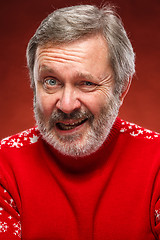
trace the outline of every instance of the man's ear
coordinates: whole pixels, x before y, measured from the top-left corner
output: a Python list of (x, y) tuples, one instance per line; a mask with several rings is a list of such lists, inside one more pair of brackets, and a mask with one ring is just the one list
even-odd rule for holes
[(132, 81), (130, 77), (127, 85), (125, 89), (121, 94), (120, 97), (121, 105), (122, 105), (125, 97), (128, 92), (129, 88), (130, 88), (131, 82)]

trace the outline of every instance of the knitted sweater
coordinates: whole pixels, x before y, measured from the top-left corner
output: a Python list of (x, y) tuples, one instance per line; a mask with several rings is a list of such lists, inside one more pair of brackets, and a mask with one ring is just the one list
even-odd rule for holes
[(79, 158), (73, 158), (62, 155), (55, 150), (42, 140), (37, 128), (33, 128), (1, 141), (0, 149), (0, 239), (7, 240), (21, 239), (26, 240), (115, 240), (147, 240), (160, 239), (160, 175), (159, 171), (160, 165), (160, 135), (140, 127), (117, 118), (108, 138), (100, 149), (95, 153), (87, 157)]

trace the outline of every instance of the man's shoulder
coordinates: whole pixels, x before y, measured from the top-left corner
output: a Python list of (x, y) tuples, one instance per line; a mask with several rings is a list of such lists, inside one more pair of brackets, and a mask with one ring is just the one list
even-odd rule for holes
[(142, 127), (138, 125), (137, 124), (122, 120), (123, 119), (119, 119), (119, 130), (121, 134), (126, 134), (132, 137), (132, 138), (136, 138), (150, 140), (156, 140), (160, 141), (160, 133), (155, 132), (148, 129)]
[(40, 135), (39, 131), (38, 131), (37, 127), (32, 127), (34, 128), (31, 128), (16, 134), (12, 136), (7, 137), (1, 140), (0, 143), (0, 149), (7, 148), (21, 148), (28, 145), (33, 144), (39, 141)]

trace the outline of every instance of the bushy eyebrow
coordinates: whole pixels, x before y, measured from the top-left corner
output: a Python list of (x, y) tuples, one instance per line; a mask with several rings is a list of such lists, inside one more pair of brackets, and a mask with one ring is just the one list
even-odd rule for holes
[(88, 81), (91, 81), (99, 85), (100, 83), (100, 85), (104, 83), (105, 82), (107, 82), (113, 79), (113, 75), (111, 74), (106, 74), (105, 76), (97, 77), (97, 78), (90, 74), (83, 73), (85, 74), (81, 73), (78, 73), (80, 79), (84, 79)]
[[(94, 81), (99, 80), (95, 78), (92, 74), (79, 72), (77, 71), (74, 76), (74, 78), (84, 79), (87, 80)], [(46, 65), (41, 65), (43, 66), (39, 66), (39, 68), (40, 72), (44, 72), (46, 71), (52, 74), (56, 74), (57, 73), (55, 69), (54, 71), (54, 68), (51, 68)]]
[(51, 73), (55, 73), (55, 71), (51, 68), (50, 68), (46, 65), (41, 65), (43, 66), (39, 66), (40, 73), (41, 72), (46, 71)]
[(77, 76), (78, 78), (92, 81), (96, 81), (97, 80), (93, 75), (86, 73), (81, 73), (77, 72), (76, 74), (76, 78)]

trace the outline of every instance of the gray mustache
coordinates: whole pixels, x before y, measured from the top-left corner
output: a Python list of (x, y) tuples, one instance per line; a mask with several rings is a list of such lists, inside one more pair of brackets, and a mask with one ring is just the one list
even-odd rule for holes
[(50, 123), (52, 123), (52, 124), (59, 121), (74, 119), (77, 120), (77, 119), (86, 118), (90, 119), (90, 120), (94, 118), (94, 116), (89, 110), (85, 111), (79, 110), (75, 110), (69, 114), (64, 113), (64, 112), (59, 109), (55, 111), (54, 111), (51, 116), (50, 119)]

